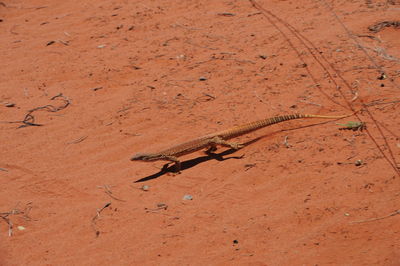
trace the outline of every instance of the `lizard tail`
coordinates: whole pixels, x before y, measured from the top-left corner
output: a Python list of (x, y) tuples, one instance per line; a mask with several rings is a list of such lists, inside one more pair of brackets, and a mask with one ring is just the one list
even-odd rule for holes
[(315, 118), (332, 119), (339, 119), (348, 117), (354, 114), (347, 115), (333, 116), (320, 115), (306, 114), (296, 114), (300, 117), (298, 118)]
[(256, 130), (275, 124), (290, 120), (306, 118), (313, 118), (332, 119), (336, 119), (345, 118), (351, 115), (333, 116), (318, 115), (306, 114), (290, 114), (288, 115), (283, 115), (264, 119), (246, 124), (239, 126), (234, 127), (230, 129), (219, 132), (215, 135), (222, 137), (224, 139), (228, 139), (243, 135)]

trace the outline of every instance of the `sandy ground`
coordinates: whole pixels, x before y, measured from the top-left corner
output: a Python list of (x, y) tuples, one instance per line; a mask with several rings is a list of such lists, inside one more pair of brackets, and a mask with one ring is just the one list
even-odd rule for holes
[[(400, 232), (399, 175), (400, 145), (399, 94), (400, 30), (399, 25), (400, 3), (396, 1), (276, 1), (258, 0), (259, 7), (248, 1), (200, 1), (54, 0), (0, 1), (0, 218), (0, 265), (206, 265), (400, 265)], [(129, 161), (136, 152), (155, 151), (208, 133), (255, 120), (286, 113), (303, 113), (336, 115), (352, 113), (351, 108), (363, 111), (352, 117), (322, 124), (320, 119), (288, 121), (241, 137), (237, 141), (251, 143), (239, 151), (220, 149), (224, 159), (198, 152), (183, 157), (182, 174), (159, 173), (164, 162), (143, 163)], [(337, 124), (360, 120), (367, 123), (367, 131), (340, 130)], [(193, 200), (182, 199), (189, 194)]]

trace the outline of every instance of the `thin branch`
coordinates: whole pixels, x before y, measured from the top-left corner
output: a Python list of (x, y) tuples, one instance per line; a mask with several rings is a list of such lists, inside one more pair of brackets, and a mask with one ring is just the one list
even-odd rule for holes
[(100, 235), (100, 231), (98, 229), (96, 224), (96, 220), (99, 219), (100, 215), (100, 214), (103, 210), (111, 205), (111, 202), (109, 202), (105, 204), (101, 209), (97, 209), (96, 211), (96, 215), (92, 218), (91, 223), (91, 225), (94, 230), (96, 234), (96, 238), (97, 237)]
[(387, 215), (380, 217), (378, 217), (362, 220), (349, 222), (352, 224), (357, 223), (361, 223), (375, 221), (384, 219), (400, 214), (400, 210), (396, 210), (396, 211)]

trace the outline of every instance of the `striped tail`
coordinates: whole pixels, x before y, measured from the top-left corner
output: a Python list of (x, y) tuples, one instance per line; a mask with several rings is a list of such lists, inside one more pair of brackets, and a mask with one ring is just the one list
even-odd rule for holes
[(350, 115), (334, 116), (317, 115), (307, 114), (290, 114), (288, 115), (284, 115), (260, 120), (239, 126), (234, 127), (230, 129), (222, 131), (216, 134), (224, 139), (228, 139), (237, 137), (251, 132), (271, 125), (290, 120), (305, 118), (311, 118), (334, 119), (338, 119), (347, 117)]

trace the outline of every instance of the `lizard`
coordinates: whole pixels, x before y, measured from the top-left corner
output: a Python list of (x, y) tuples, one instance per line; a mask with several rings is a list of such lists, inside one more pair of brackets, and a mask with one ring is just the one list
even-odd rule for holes
[(271, 125), (290, 120), (305, 118), (341, 119), (349, 116), (350, 115), (335, 116), (331, 116), (307, 114), (291, 114), (287, 115), (281, 115), (252, 122), (230, 128), (219, 132), (208, 134), (186, 142), (179, 144), (158, 152), (152, 153), (138, 153), (131, 157), (131, 161), (140, 161), (149, 162), (162, 160), (171, 162), (163, 166), (165, 170), (172, 161), (175, 165), (175, 171), (179, 173), (181, 168), (181, 163), (178, 157), (198, 151), (207, 148), (206, 152), (212, 152), (217, 149), (217, 145), (231, 148), (237, 150), (245, 146), (243, 144), (232, 142), (227, 142), (227, 140), (244, 135), (249, 133)]

